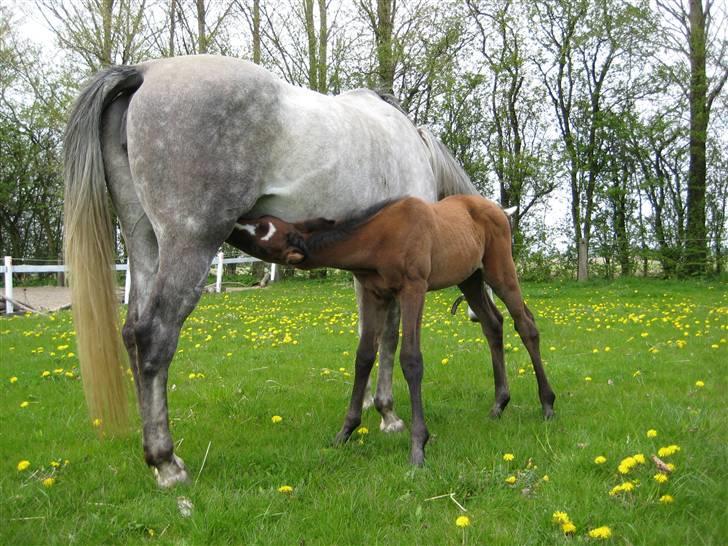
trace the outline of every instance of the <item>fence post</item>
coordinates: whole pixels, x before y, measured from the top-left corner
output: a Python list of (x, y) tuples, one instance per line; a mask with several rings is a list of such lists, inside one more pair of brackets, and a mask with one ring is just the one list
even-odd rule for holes
[(124, 304), (128, 306), (130, 293), (131, 283), (131, 277), (130, 270), (129, 259), (127, 259), (127, 265), (125, 278), (124, 297)]
[(5, 271), (4, 275), (5, 291), (5, 297), (7, 298), (5, 303), (6, 307), (6, 314), (11, 314), (14, 310), (13, 305), (11, 301), (13, 297), (12, 272), (12, 256), (5, 256), (4, 259)]
[(217, 254), (217, 259), (216, 282), (216, 293), (221, 293), (221, 288), (223, 272), (223, 265), (224, 255), (222, 251)]
[(272, 262), (271, 267), (271, 282), (276, 282), (279, 280), (279, 276), (278, 265)]

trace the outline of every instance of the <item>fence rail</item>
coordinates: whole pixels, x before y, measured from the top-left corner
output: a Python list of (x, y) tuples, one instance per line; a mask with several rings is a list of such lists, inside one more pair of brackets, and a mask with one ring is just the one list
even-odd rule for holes
[[(13, 314), (14, 308), (12, 301), (13, 297), (13, 275), (21, 273), (59, 273), (69, 271), (64, 264), (50, 265), (13, 265), (13, 258), (5, 255), (4, 265), (0, 266), (0, 274), (4, 274), (4, 279), (6, 303), (6, 314)], [(243, 256), (226, 259), (221, 251), (211, 263), (211, 270), (214, 266), (216, 278), (215, 292), (221, 292), (223, 271), (223, 265), (259, 262), (259, 259), (249, 256)], [(116, 263), (114, 267), (115, 271), (125, 271), (124, 303), (128, 305), (131, 282), (131, 277), (129, 273), (129, 267), (128, 263)], [(278, 280), (278, 269), (276, 264), (271, 264), (271, 282)]]

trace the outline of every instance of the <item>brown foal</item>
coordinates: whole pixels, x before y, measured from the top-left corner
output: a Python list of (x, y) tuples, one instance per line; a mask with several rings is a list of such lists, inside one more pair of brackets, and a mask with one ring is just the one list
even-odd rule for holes
[(355, 378), (351, 400), (344, 424), (336, 438), (337, 442), (345, 442), (359, 425), (367, 381), (377, 354), (377, 341), (382, 335), (389, 302), (396, 297), (401, 308), (402, 342), (400, 361), (409, 388), (412, 410), (410, 462), (420, 466), (424, 461), (424, 448), (429, 436), (424, 418), (421, 395), (423, 363), (420, 347), (420, 328), (426, 291), (458, 285), (479, 320), (490, 347), (495, 380), (495, 402), (490, 415), (499, 417), (510, 398), (504, 363), (502, 323), (504, 318), (484, 292), (485, 281), (505, 304), (529, 353), (537, 379), (540, 400), (545, 418), (552, 418), (555, 395), (549, 384), (541, 361), (538, 332), (533, 316), (523, 301), (512, 256), (510, 222), (500, 206), (479, 196), (459, 194), (432, 204), (413, 197), (382, 203), (354, 217), (339, 221), (320, 219), (292, 224), (271, 216), (254, 219), (239, 219), (232, 236), (246, 251), (267, 261), (293, 265), (302, 269), (330, 267), (352, 271), (363, 287), (363, 304), (361, 308), (361, 334), (356, 356)]

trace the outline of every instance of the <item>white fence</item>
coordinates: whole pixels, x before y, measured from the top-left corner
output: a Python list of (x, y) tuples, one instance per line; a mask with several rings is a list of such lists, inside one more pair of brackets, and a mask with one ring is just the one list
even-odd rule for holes
[[(4, 274), (4, 280), (6, 303), (6, 313), (10, 314), (15, 310), (12, 303), (13, 295), (13, 273), (56, 273), (68, 271), (64, 264), (54, 265), (13, 265), (11, 256), (5, 256), (4, 265), (0, 267), (0, 273)], [(223, 252), (219, 252), (211, 264), (211, 269), (214, 265), (216, 278), (215, 291), (221, 292), (223, 269), (223, 265), (230, 264), (250, 263), (260, 261), (256, 257), (244, 256), (232, 258), (224, 258)], [(128, 262), (115, 264), (115, 271), (125, 271), (124, 304), (128, 303), (131, 279)], [(271, 264), (271, 282), (278, 280), (278, 270), (276, 264)]]

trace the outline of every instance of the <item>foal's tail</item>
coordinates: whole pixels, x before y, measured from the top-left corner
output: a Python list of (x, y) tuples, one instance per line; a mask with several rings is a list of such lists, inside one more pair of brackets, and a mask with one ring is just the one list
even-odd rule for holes
[(142, 75), (136, 67), (111, 67), (97, 74), (82, 91), (71, 111), (64, 139), (64, 170), (65, 184), (64, 207), (64, 252), (69, 271), (73, 313), (77, 337), (77, 350), (86, 399), (92, 420), (101, 419), (105, 430), (120, 430), (126, 427), (128, 420), (126, 386), (120, 337), (115, 273), (113, 267), (115, 257), (113, 224), (110, 213), (101, 145), (101, 117), (104, 110), (119, 94), (136, 90), (142, 84)]

